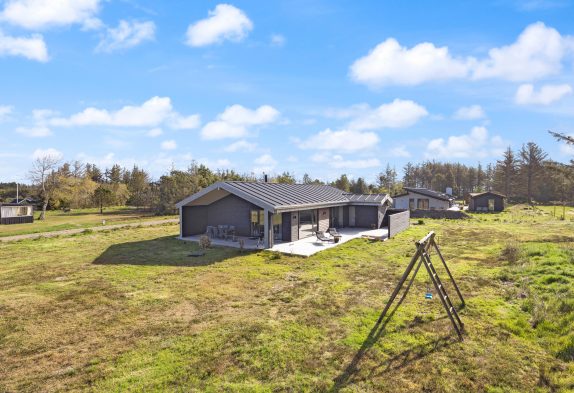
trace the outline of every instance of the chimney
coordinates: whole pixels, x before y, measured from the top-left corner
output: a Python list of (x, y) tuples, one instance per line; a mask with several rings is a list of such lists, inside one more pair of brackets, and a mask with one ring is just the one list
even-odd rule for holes
[(267, 183), (268, 183), (268, 175), (266, 174), (264, 174), (264, 182)]

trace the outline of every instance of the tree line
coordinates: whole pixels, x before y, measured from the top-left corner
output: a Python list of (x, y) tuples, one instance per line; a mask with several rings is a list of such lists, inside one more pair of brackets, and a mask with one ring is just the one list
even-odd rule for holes
[[(469, 193), (493, 190), (506, 194), (511, 202), (572, 202), (574, 194), (574, 165), (563, 164), (549, 159), (547, 154), (536, 143), (528, 142), (515, 152), (509, 146), (497, 162), (483, 165), (479, 162), (476, 166), (430, 160), (419, 163), (408, 162), (402, 169), (403, 174), (400, 178), (396, 169), (387, 164), (372, 183), (361, 177), (351, 178), (345, 174), (330, 183), (305, 175), (299, 179), (288, 171), (269, 177), (267, 181), (283, 183), (329, 184), (342, 190), (355, 193), (387, 193), (394, 195), (401, 193), (404, 187), (421, 187), (443, 192), (450, 188), (454, 197), (463, 198)], [(104, 207), (127, 205), (149, 210), (159, 214), (175, 214), (175, 203), (217, 181), (263, 181), (263, 176), (239, 173), (233, 170), (212, 170), (204, 165), (193, 162), (184, 170), (173, 169), (155, 181), (145, 169), (135, 166), (129, 169), (116, 164), (108, 168), (100, 168), (93, 164), (78, 161), (62, 163), (50, 156), (36, 159), (29, 174), (32, 185), (22, 185), (20, 197), (29, 196), (37, 200), (41, 208), (40, 219), (44, 218), (46, 209), (70, 209), (96, 207), (103, 211)], [(0, 197), (5, 200), (15, 194), (15, 184), (0, 184)], [(574, 143), (569, 137), (559, 134), (552, 134), (568, 143)]]

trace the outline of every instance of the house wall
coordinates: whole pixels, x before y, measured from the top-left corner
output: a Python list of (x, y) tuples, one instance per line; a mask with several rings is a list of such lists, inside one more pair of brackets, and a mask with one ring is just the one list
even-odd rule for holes
[(429, 209), (433, 209), (440, 210), (444, 209), (445, 210), (449, 208), (449, 202), (430, 197), (412, 193), (408, 194), (403, 196), (398, 196), (393, 198), (394, 202), (393, 207), (397, 209), (409, 209), (409, 199), (414, 199), (415, 209), (417, 208), (418, 204), (418, 199), (429, 199)]
[(182, 236), (187, 236), (205, 233), (207, 226), (227, 225), (231, 225), (235, 226), (235, 233), (240, 236), (251, 236), (250, 219), (250, 213), (252, 209), (260, 210), (260, 208), (234, 195), (229, 195), (206, 206), (184, 206), (182, 213)]
[(189, 236), (194, 235), (201, 234), (205, 233), (207, 225), (208, 206), (182, 206), (181, 229), (182, 231), (181, 236)]
[(344, 206), (343, 211), (343, 227), (348, 227), (349, 225), (349, 206)]
[(471, 198), (469, 206), (469, 210), (475, 211), (479, 208), (488, 208), (488, 199), (494, 199), (494, 211), (504, 211), (504, 198), (499, 196), (490, 194), (485, 195), (480, 196), (473, 198)]
[(330, 209), (328, 208), (324, 208), (322, 209), (318, 209), (318, 231), (322, 231), (325, 232), (329, 229), (330, 219)]
[(379, 214), (377, 206), (363, 206), (357, 205), (359, 206), (354, 206), (355, 210), (355, 227), (366, 228), (371, 228), (374, 224), (376, 228), (378, 224), (378, 216)]

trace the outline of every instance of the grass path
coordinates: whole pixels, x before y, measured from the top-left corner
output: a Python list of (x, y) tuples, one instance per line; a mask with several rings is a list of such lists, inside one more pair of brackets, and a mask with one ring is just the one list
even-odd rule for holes
[(162, 219), (160, 220), (147, 220), (142, 222), (110, 225), (104, 225), (97, 227), (81, 228), (64, 230), (47, 232), (26, 234), (0, 237), (0, 242), (10, 242), (33, 239), (44, 238), (50, 238), (62, 236), (68, 236), (82, 233), (88, 231), (94, 232), (114, 230), (124, 228), (144, 227), (169, 224), (178, 223), (180, 219)]

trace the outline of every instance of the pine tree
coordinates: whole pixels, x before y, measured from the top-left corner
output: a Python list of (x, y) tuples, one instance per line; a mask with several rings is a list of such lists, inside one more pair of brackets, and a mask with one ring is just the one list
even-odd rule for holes
[(530, 205), (532, 202), (532, 197), (533, 189), (537, 181), (537, 178), (541, 171), (543, 163), (547, 156), (547, 155), (538, 145), (533, 142), (528, 142), (527, 144), (522, 146), (520, 153), (520, 171), (526, 182), (527, 200)]

